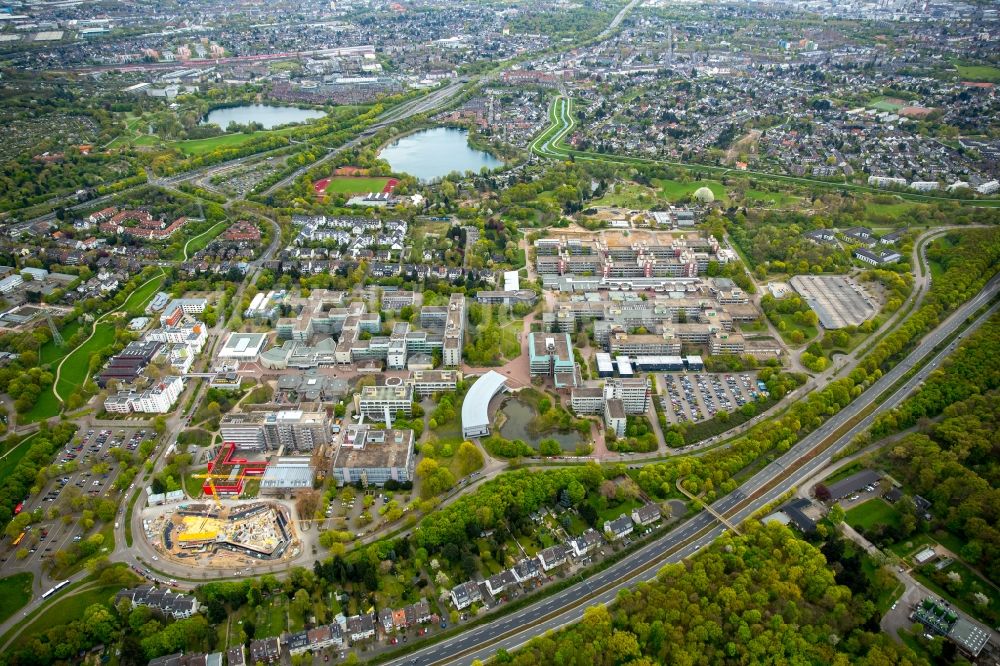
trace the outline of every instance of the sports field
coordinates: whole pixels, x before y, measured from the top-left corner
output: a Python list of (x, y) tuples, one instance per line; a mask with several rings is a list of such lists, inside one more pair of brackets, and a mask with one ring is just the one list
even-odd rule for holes
[(356, 194), (366, 194), (372, 192), (383, 192), (393, 179), (385, 177), (358, 177), (336, 176), (335, 177), (323, 179), (314, 183), (314, 189), (317, 195), (333, 193)]

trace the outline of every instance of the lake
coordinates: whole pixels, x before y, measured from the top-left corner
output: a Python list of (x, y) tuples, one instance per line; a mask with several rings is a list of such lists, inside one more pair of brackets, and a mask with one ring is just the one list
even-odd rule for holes
[(510, 440), (520, 439), (537, 450), (540, 442), (544, 439), (552, 439), (557, 440), (564, 451), (574, 451), (577, 445), (583, 443), (583, 437), (576, 431), (561, 432), (554, 430), (538, 435), (532, 435), (527, 428), (528, 424), (536, 418), (536, 412), (531, 406), (515, 398), (507, 400), (499, 410), (507, 417), (500, 429), (500, 435), (504, 438)]
[(478, 173), (483, 166), (490, 169), (501, 167), (503, 162), (487, 152), (471, 148), (468, 144), (468, 130), (453, 128), (441, 127), (420, 131), (403, 137), (389, 145), (379, 154), (379, 158), (387, 160), (394, 171), (410, 174), (425, 182), (441, 178), (454, 171), (464, 173), (470, 170)]
[(311, 119), (322, 118), (327, 114), (322, 111), (283, 106), (252, 104), (213, 110), (203, 118), (200, 124), (215, 124), (225, 130), (230, 123), (234, 121), (239, 124), (245, 125), (251, 122), (260, 123), (264, 129), (271, 129), (278, 126), (294, 123), (301, 123)]

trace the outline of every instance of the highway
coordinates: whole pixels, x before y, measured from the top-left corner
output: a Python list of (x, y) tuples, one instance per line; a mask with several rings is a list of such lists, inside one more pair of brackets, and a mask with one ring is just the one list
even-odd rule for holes
[[(680, 561), (708, 546), (726, 530), (706, 511), (702, 511), (680, 526), (596, 575), (529, 606), (392, 661), (388, 664), (448, 664), (490, 659), (500, 648), (512, 651), (532, 638), (579, 620), (586, 606), (612, 602), (619, 590), (654, 578), (661, 565)], [(712, 504), (712, 509), (738, 524), (779, 498), (824, 465), (851, 442), (855, 435), (867, 429), (877, 414), (898, 405), (931, 372), (939, 366), (953, 349), (951, 345), (936, 354), (923, 368), (896, 390), (876, 409), (862, 418), (857, 418), (908, 372), (926, 358), (934, 348), (951, 335), (977, 310), (987, 304), (1000, 290), (999, 274), (991, 280), (977, 296), (962, 306), (918, 343), (906, 358), (878, 380), (862, 395), (730, 494)], [(970, 325), (969, 331), (979, 328), (1000, 305), (996, 305)]]
[(285, 187), (310, 170), (326, 162), (342, 152), (361, 144), (382, 128), (418, 114), (429, 113), (446, 105), (464, 89), (465, 80), (458, 79), (437, 90), (428, 95), (406, 103), (388, 110), (361, 134), (329, 152), (318, 160), (298, 169), (283, 179), (277, 182), (264, 191), (262, 195), (266, 197)]

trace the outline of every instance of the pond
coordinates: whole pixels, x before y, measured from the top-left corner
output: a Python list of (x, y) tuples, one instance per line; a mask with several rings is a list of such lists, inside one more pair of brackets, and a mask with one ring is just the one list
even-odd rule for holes
[(245, 125), (251, 122), (260, 123), (264, 129), (271, 129), (278, 126), (294, 123), (301, 123), (311, 119), (322, 118), (327, 114), (322, 111), (283, 106), (254, 104), (215, 109), (206, 115), (199, 124), (215, 124), (225, 130), (230, 123), (234, 121), (238, 124)]
[(517, 399), (509, 399), (503, 405), (500, 410), (506, 417), (500, 428), (500, 435), (504, 438), (510, 440), (520, 439), (537, 450), (540, 442), (545, 439), (552, 439), (557, 440), (564, 451), (575, 451), (576, 446), (584, 441), (582, 436), (576, 431), (551, 431), (537, 435), (533, 435), (529, 432), (528, 425), (537, 415), (533, 407)]
[(475, 149), (468, 145), (468, 131), (464, 129), (441, 127), (420, 131), (403, 137), (392, 143), (379, 153), (379, 157), (386, 160), (395, 172), (409, 173), (424, 182), (441, 178), (454, 171), (462, 173), (470, 170), (478, 173), (483, 166), (492, 169), (502, 166), (503, 162), (487, 152)]

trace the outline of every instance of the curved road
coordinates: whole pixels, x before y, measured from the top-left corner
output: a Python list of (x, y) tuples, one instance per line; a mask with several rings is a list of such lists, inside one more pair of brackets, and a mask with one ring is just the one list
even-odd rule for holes
[[(586, 606), (613, 601), (619, 590), (654, 578), (662, 565), (683, 560), (710, 544), (726, 531), (707, 511), (703, 510), (682, 525), (600, 573), (536, 603), (388, 663), (393, 664), (448, 664), (490, 659), (499, 648), (511, 650), (544, 633), (580, 620)], [(859, 419), (863, 411), (875, 404), (878, 398), (930, 354), (932, 350), (960, 327), (974, 312), (988, 303), (1000, 290), (999, 275), (992, 279), (976, 297), (962, 306), (916, 345), (906, 358), (878, 380), (862, 395), (733, 492), (712, 504), (712, 509), (737, 525), (779, 498), (824, 465), (869, 426), (878, 413), (898, 405), (931, 372), (936, 369), (954, 348), (950, 345), (939, 353), (916, 374), (887, 398), (879, 408)], [(996, 305), (970, 325), (970, 331), (982, 325), (1000, 306)]]

